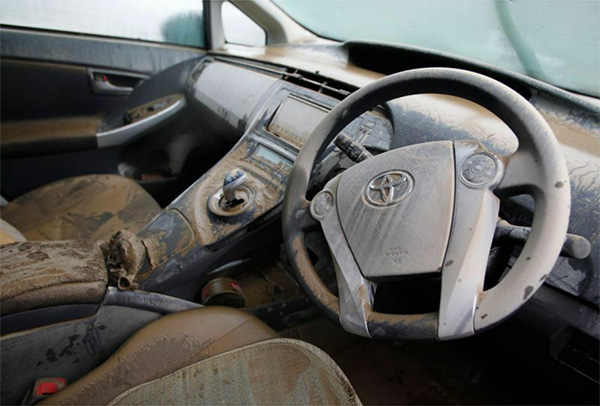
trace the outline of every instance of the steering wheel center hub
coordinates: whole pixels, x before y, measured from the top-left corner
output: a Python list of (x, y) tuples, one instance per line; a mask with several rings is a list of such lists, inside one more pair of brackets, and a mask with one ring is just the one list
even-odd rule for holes
[(435, 142), (411, 146), (385, 153), (365, 161), (349, 169), (341, 176), (337, 192), (337, 202), (341, 225), (348, 240), (352, 252), (364, 276), (371, 280), (384, 279), (394, 276), (440, 272), (450, 232), (454, 194), (454, 158), (452, 142)]

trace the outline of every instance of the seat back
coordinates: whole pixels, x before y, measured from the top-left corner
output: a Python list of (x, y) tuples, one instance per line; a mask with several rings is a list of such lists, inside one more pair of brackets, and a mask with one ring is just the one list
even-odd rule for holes
[(212, 357), (126, 391), (111, 401), (108, 405), (194, 404), (205, 405), (361, 405), (360, 400), (344, 373), (328, 355), (313, 345), (297, 340), (281, 338), (267, 340), (246, 346)]

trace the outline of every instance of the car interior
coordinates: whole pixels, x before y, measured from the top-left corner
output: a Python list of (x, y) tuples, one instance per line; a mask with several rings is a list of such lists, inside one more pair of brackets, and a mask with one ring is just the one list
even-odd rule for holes
[[(600, 102), (596, 98), (470, 59), (410, 46), (354, 40), (339, 42), (314, 34), (270, 1), (199, 1), (199, 43), (126, 37), (57, 29), (27, 25), (12, 17), (10, 0), (0, 8), (0, 135), (0, 390), (3, 404), (599, 404), (600, 270)], [(247, 23), (259, 28), (261, 44), (239, 44), (235, 29)], [(166, 23), (176, 34), (191, 15), (180, 14)]]

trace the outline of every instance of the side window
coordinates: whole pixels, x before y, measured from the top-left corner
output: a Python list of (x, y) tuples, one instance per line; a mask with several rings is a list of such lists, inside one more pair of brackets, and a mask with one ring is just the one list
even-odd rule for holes
[(230, 2), (227, 1), (222, 4), (222, 21), (225, 39), (227, 43), (254, 46), (262, 46), (266, 45), (266, 34), (264, 29)]
[(6, 25), (95, 35), (175, 44), (196, 47), (205, 47), (205, 39), (202, 12), (202, 0), (62, 0), (58, 1), (36, 0), (0, 0), (0, 24)]

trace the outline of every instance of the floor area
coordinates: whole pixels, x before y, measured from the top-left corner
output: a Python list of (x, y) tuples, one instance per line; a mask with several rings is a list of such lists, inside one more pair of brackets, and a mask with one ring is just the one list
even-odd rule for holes
[(282, 335), (307, 341), (321, 348), (332, 357), (346, 374), (364, 404), (574, 404), (573, 397), (550, 384), (530, 368), (495, 347), (484, 337), (474, 337), (451, 342), (406, 342), (395, 345), (375, 341), (348, 334), (337, 325), (322, 316), (296, 327), (283, 331)]

